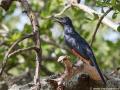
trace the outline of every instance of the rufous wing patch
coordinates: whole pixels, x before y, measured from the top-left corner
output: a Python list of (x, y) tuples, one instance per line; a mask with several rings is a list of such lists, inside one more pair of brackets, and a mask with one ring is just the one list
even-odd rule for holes
[(85, 62), (85, 63), (90, 65), (90, 60), (86, 59), (76, 51), (73, 49), (72, 50), (73, 54), (77, 56), (79, 58), (84, 62)]

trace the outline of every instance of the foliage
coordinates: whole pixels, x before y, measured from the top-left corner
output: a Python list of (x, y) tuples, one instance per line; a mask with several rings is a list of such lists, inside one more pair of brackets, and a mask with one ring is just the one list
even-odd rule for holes
[[(42, 45), (42, 51), (43, 59), (42, 66), (46, 68), (46, 70), (45, 71), (43, 68), (41, 74), (42, 75), (47, 75), (46, 71), (47, 69), (51, 72), (57, 73), (63, 71), (63, 69), (62, 65), (58, 64), (56, 60), (61, 55), (66, 54), (70, 56), (74, 63), (77, 58), (68, 51), (65, 49), (60, 47), (66, 47), (64, 43), (63, 32), (63, 28), (57, 23), (52, 20), (48, 19), (49, 20), (42, 18), (59, 12), (63, 9), (64, 5), (64, 0), (28, 0), (31, 5), (34, 11), (37, 11), (39, 14), (39, 18), (40, 28), (41, 38), (43, 38)], [(32, 29), (31, 25), (30, 27), (30, 22), (28, 18), (24, 12), (23, 14), (23, 9), (21, 8), (19, 3), (15, 2), (11, 5), (11, 6), (9, 10), (6, 12), (1, 8), (0, 9), (0, 63), (3, 60), (5, 53), (9, 48), (12, 44), (14, 42), (21, 37), (29, 33), (31, 33)], [(96, 36), (96, 38), (92, 47), (96, 57), (98, 63), (102, 70), (107, 69), (112, 69), (118, 67), (120, 63), (120, 33), (112, 30), (108, 27), (102, 24)], [(92, 39), (92, 35), (95, 29), (98, 19), (94, 19), (90, 17), (91, 16), (87, 14), (81, 10), (77, 8), (74, 7), (69, 9), (64, 12), (63, 16), (67, 15), (71, 18), (76, 29), (76, 31), (90, 43), (91, 39)], [(14, 75), (17, 75), (22, 72), (29, 69), (34, 69), (35, 67), (35, 55), (33, 51), (27, 51), (11, 57), (8, 61), (7, 68), (6, 66), (6, 71)], [(113, 7), (113, 12), (108, 15), (110, 19), (111, 19), (116, 22), (120, 20), (120, 1), (118, 0), (80, 0), (85, 4), (101, 12), (106, 11), (106, 8)], [(20, 43), (15, 49), (24, 48), (28, 47), (33, 45), (33, 44), (31, 39), (27, 39)], [(44, 40), (49, 40), (54, 43), (51, 43), (45, 42)]]

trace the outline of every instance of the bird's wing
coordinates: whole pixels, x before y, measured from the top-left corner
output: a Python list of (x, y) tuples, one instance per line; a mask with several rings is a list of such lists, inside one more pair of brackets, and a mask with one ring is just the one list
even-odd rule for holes
[(88, 60), (89, 60), (89, 61), (91, 65), (94, 65), (94, 62), (93, 62), (95, 59), (94, 55), (92, 51), (92, 50), (88, 44), (78, 33), (74, 32), (75, 33), (72, 33), (68, 35), (66, 33), (65, 37), (65, 41), (68, 46), (81, 56)]
[(102, 73), (98, 65), (95, 57), (93, 53), (91, 47), (90, 49), (89, 45), (85, 44), (87, 45), (84, 45), (83, 49), (85, 52), (87, 56), (88, 58), (89, 56), (89, 60), (90, 60), (92, 65), (96, 68), (100, 76), (104, 83), (105, 85), (106, 83), (106, 82)]
[[(103, 80), (104, 83), (106, 84), (106, 82), (96, 61), (96, 59), (91, 48), (90, 47), (89, 44), (82, 37), (79, 38), (79, 40), (77, 39), (76, 46), (77, 46), (75, 49), (75, 50), (81, 54), (82, 53), (82, 55), (84, 55), (84, 57), (87, 57), (89, 61), (90, 59), (91, 65), (93, 65), (97, 70), (102, 80)], [(82, 48), (80, 49), (80, 48)], [(81, 50), (82, 49), (82, 50)], [(81, 52), (82, 51), (82, 52)]]
[[(76, 47), (77, 45), (76, 49), (82, 56), (83, 54), (83, 58), (84, 57), (89, 60), (90, 60), (91, 65), (95, 65), (96, 64), (96, 60), (94, 56), (94, 54), (88, 43), (81, 37), (80, 36), (78, 40), (77, 38), (76, 45), (77, 43)], [(95, 62), (95, 63), (94, 64), (94, 62)]]
[[(87, 42), (80, 36), (79, 35), (78, 33), (72, 33), (70, 36), (70, 34), (65, 36), (65, 38), (68, 40), (65, 40), (67, 45), (81, 56), (86, 59), (89, 60), (91, 61), (89, 61), (91, 65), (94, 65), (94, 62), (93, 62), (95, 58), (93, 53), (92, 50)], [(96, 62), (96, 61), (95, 60), (95, 62)]]
[(89, 57), (90, 57), (91, 52), (88, 52), (86, 47), (80, 47), (83, 45), (77, 45), (79, 46), (74, 48), (74, 49), (78, 54), (79, 52), (80, 57), (81, 56), (88, 61), (89, 61), (90, 64), (93, 65)]

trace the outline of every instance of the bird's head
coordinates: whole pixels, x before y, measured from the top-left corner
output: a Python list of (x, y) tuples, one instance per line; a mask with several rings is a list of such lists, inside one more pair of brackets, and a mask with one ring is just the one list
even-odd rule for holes
[(68, 17), (54, 17), (54, 20), (58, 22), (63, 25), (72, 25), (72, 22), (70, 18)]

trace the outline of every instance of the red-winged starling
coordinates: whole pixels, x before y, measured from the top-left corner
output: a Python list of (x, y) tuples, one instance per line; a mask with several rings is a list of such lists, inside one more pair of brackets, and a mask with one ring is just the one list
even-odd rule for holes
[(101, 78), (104, 83), (105, 85), (106, 83), (106, 82), (102, 73), (101, 72), (101, 71), (96, 61), (96, 59), (92, 50), (88, 43), (85, 41), (86, 40), (82, 38), (75, 30), (71, 20), (69, 17), (63, 17), (59, 18), (61, 17), (57, 18), (59, 17), (54, 17), (55, 21), (59, 22), (64, 28), (64, 38), (65, 42), (70, 49), (72, 50), (73, 54), (77, 56), (78, 57), (84, 61), (82, 62), (84, 62), (91, 65), (95, 67), (99, 74)]

